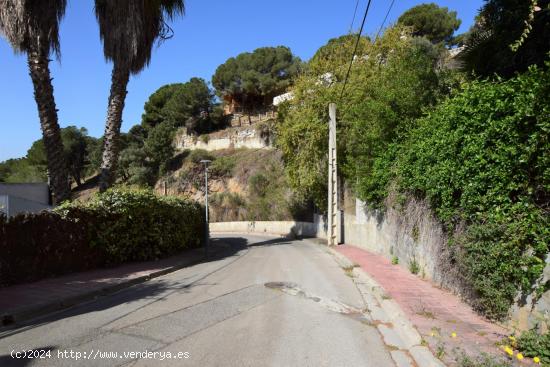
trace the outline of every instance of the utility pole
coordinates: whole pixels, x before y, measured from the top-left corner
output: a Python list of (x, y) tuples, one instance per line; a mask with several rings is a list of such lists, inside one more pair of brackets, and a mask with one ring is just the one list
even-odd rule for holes
[(329, 146), (328, 179), (328, 223), (327, 240), (329, 246), (334, 246), (338, 244), (338, 194), (337, 165), (337, 155), (336, 132), (336, 103), (329, 103)]
[(208, 197), (208, 166), (211, 162), (211, 160), (201, 160), (200, 162), (204, 164), (205, 170), (205, 257), (208, 258), (209, 252), (208, 250), (209, 246), (209, 220)]

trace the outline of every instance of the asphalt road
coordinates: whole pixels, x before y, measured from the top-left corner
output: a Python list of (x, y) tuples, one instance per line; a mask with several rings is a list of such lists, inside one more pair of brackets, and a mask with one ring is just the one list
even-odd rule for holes
[[(224, 235), (214, 239), (212, 244), (217, 253), (211, 261), (192, 266), (80, 306), (51, 315), (19, 328), (0, 332), (0, 366), (215, 366), (394, 366), (389, 352), (376, 328), (363, 321), (361, 311), (365, 309), (364, 301), (352, 281), (323, 247), (308, 241), (291, 241), (262, 236)], [(40, 358), (11, 358), (12, 351), (32, 350), (33, 355)]]

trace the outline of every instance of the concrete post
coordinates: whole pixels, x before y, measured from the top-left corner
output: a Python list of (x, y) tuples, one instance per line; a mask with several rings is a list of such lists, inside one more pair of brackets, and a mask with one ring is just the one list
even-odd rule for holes
[(329, 246), (334, 246), (338, 244), (339, 235), (338, 234), (339, 230), (338, 209), (338, 191), (337, 168), (337, 156), (336, 133), (336, 104), (332, 103), (329, 106), (329, 146), (328, 179), (328, 227), (327, 240)]

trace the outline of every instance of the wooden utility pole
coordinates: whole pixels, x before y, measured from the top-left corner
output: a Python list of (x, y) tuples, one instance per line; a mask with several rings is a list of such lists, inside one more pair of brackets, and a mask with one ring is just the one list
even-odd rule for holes
[(329, 157), (328, 168), (328, 223), (327, 240), (329, 246), (334, 246), (338, 244), (338, 203), (338, 191), (337, 168), (337, 155), (336, 132), (336, 103), (330, 103), (329, 106)]

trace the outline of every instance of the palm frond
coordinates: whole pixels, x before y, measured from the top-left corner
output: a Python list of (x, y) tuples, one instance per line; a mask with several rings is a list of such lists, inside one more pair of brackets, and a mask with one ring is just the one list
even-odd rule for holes
[(95, 0), (95, 13), (100, 29), (100, 35), (104, 48), (104, 54), (106, 59), (126, 68), (133, 73), (137, 73), (150, 63), (152, 49), (155, 42), (167, 38), (172, 30), (166, 23), (164, 19), (172, 19), (179, 14), (184, 14), (184, 0)]
[(480, 56), (480, 51), (489, 43), (490, 43), (493, 37), (493, 31), (485, 29), (475, 28), (471, 30), (466, 39), (462, 50), (456, 57), (462, 68), (470, 71), (474, 70), (476, 65), (479, 65), (482, 60), (479, 60)]
[(59, 24), (65, 12), (67, 0), (0, 0), (0, 32), (12, 46), (16, 52), (28, 52), (31, 47), (47, 47), (49, 51), (54, 51), (58, 58), (60, 54), (59, 31)]

